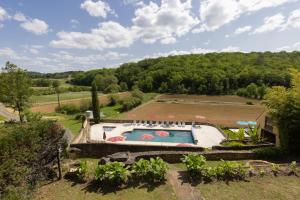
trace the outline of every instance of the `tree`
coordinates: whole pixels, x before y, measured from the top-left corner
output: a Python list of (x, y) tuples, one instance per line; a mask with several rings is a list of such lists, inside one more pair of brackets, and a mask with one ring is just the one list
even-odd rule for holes
[(29, 99), (32, 93), (31, 84), (31, 80), (24, 70), (20, 69), (17, 65), (7, 62), (4, 68), (3, 67), (3, 72), (0, 76), (0, 100), (8, 106), (13, 108), (14, 110), (18, 111), (21, 124), (24, 120), (24, 112), (29, 106)]
[(97, 90), (97, 87), (95, 83), (93, 83), (92, 86), (92, 101), (93, 115), (94, 121), (95, 123), (99, 123), (100, 121), (100, 111), (99, 102)]
[(296, 154), (300, 152), (300, 106), (300, 72), (293, 68), (290, 72), (292, 79), (292, 84), (291, 88), (286, 88), (282, 86), (275, 86), (267, 90), (265, 97), (264, 104), (268, 107), (270, 116), (276, 124), (278, 126), (279, 132), (280, 143), (282, 148), (292, 153)]
[(52, 87), (54, 88), (56, 95), (57, 93), (58, 108), (60, 109), (61, 108), (60, 99), (60, 82), (57, 80), (56, 80), (52, 82)]

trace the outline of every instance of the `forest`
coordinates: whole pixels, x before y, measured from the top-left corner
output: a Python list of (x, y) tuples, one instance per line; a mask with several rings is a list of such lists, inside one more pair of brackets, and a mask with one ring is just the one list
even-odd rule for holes
[(219, 53), (197, 54), (171, 56), (152, 59), (146, 59), (133, 63), (126, 63), (115, 69), (100, 69), (83, 72), (73, 72), (71, 82), (76, 85), (90, 86), (93, 81), (96, 83), (99, 90), (107, 93), (129, 90), (133, 88), (138, 88), (144, 92), (178, 93), (197, 94), (215, 95), (224, 94), (237, 94), (243, 96), (251, 96), (256, 97), (263, 96), (266, 87), (278, 85), (289, 87), (290, 81), (289, 68), (300, 68), (300, 52), (279, 52), (275, 53), (271, 52), (253, 52), (249, 53), (235, 52), (230, 53)]

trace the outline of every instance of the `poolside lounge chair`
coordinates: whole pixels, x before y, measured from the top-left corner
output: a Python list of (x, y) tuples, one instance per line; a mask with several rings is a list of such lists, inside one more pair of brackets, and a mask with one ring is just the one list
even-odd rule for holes
[(133, 121), (132, 125), (136, 125), (136, 120), (133, 120)]
[(195, 122), (193, 120), (192, 125), (193, 128), (195, 126)]

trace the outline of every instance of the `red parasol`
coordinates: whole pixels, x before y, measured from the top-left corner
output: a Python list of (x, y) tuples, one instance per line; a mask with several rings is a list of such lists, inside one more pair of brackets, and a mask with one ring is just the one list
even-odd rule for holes
[(143, 140), (151, 140), (155, 137), (153, 135), (149, 134), (144, 134), (138, 139)]
[(155, 131), (155, 133), (157, 136), (164, 137), (168, 137), (169, 136), (169, 132), (165, 131)]
[(175, 146), (182, 147), (189, 147), (193, 145), (186, 143), (180, 143)]
[(120, 136), (115, 136), (117, 137), (112, 137), (106, 140), (112, 142), (124, 141), (126, 139), (124, 137)]

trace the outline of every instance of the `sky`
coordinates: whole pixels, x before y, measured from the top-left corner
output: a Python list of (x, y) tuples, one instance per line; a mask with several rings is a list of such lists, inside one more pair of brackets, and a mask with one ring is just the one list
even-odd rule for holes
[(29, 71), (48, 72), (56, 72), (76, 70), (86, 70), (102, 68), (118, 67), (121, 63), (134, 62), (146, 58), (152, 58), (163, 56), (196, 53), (222, 52), (281, 51), (295, 51), (300, 50), (300, 0), (151, 0), (47, 0), (0, 0), (0, 66), (3, 67), (8, 60)]

